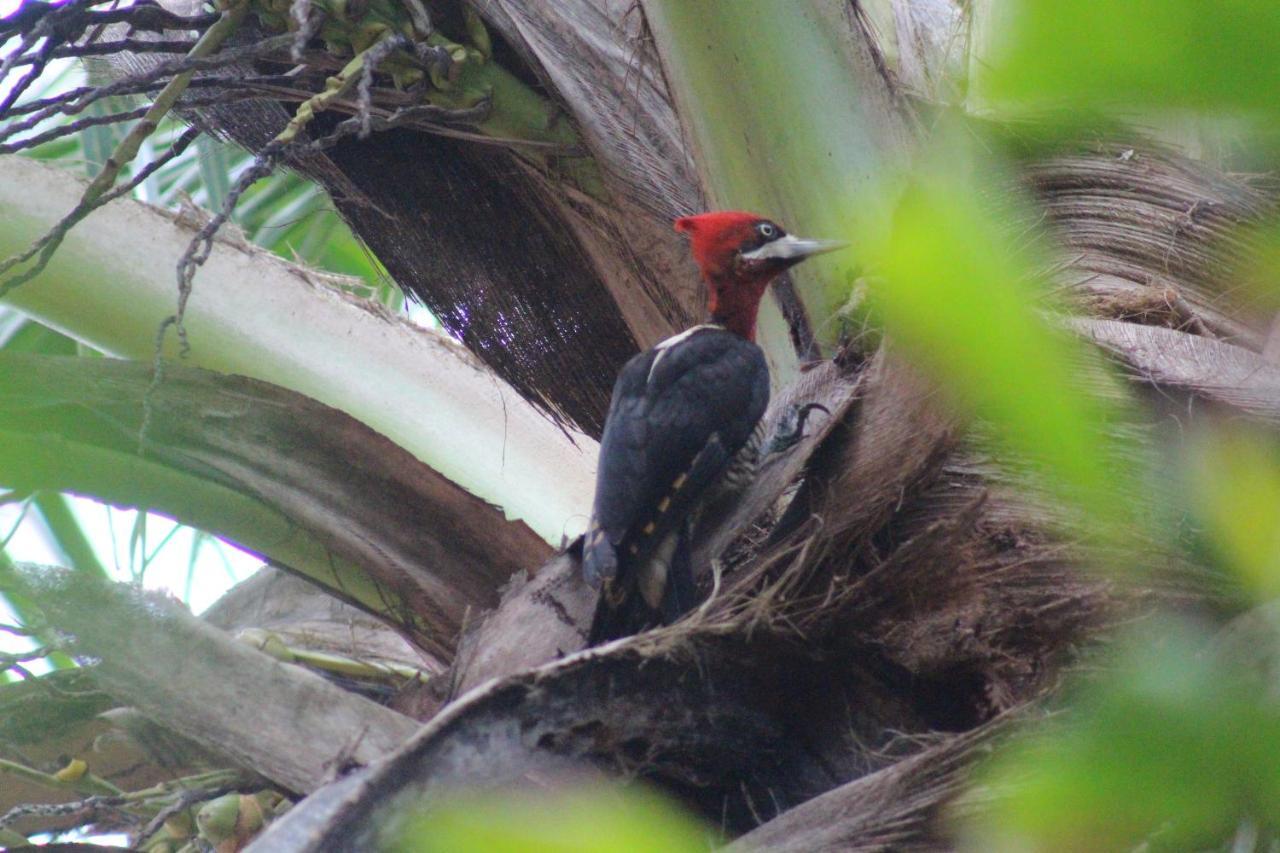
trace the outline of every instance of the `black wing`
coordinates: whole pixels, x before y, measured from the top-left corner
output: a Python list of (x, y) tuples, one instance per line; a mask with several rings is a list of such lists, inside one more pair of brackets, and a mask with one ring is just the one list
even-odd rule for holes
[(762, 351), (754, 344), (716, 326), (693, 330), (673, 343), (641, 353), (627, 363), (616, 382), (600, 450), (593, 518), (584, 548), (584, 571), (591, 582), (625, 573), (626, 566), (647, 560), (651, 548), (684, 521), (683, 512), (720, 477), (733, 455), (746, 443), (769, 402), (769, 374)]

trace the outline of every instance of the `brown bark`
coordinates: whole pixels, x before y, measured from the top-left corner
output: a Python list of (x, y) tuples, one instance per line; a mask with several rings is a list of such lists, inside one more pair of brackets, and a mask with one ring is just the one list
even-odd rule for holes
[(1148, 326), (1109, 320), (1078, 319), (1071, 322), (1071, 327), (1111, 355), (1131, 372), (1134, 381), (1165, 393), (1176, 390), (1273, 424), (1280, 422), (1280, 366), (1253, 350), (1214, 339), (1158, 326)]
[(860, 853), (868, 851), (926, 851), (955, 849), (944, 827), (944, 810), (963, 789), (969, 767), (990, 751), (996, 736), (1010, 728), (1010, 718), (1003, 718), (963, 734), (944, 736), (914, 755), (813, 798), (744, 835), (722, 849), (727, 853), (767, 850), (782, 853)]
[(1257, 186), (1132, 137), (1036, 158), (1025, 165), (1022, 176), (1044, 211), (1047, 224), (1067, 263), (1061, 276), (1082, 309), (1093, 316), (1164, 326), (1225, 339), (1250, 349), (1260, 349), (1270, 317), (1259, 312), (1240, 285), (1241, 262), (1250, 252), (1248, 223), (1255, 223), (1274, 209), (1274, 200)]

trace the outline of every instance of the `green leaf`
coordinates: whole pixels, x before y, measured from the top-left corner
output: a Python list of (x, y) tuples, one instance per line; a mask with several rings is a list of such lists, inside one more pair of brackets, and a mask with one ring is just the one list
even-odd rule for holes
[(1085, 0), (1020, 0), (995, 13), (997, 22), (1008, 24), (996, 37), (986, 61), (992, 68), (978, 78), (981, 95), (995, 104), (1016, 107), (1060, 106), (1064, 102), (1097, 106), (1116, 105), (1135, 107), (1208, 109), (1215, 112), (1258, 111), (1278, 117), (1280, 83), (1280, 5), (1272, 0)]
[[(126, 135), (122, 124), (103, 124), (85, 128), (80, 134), (85, 170), (88, 177), (93, 178), (100, 172), (118, 143)], [(85, 111), (88, 116), (99, 117), (127, 111), (138, 106), (140, 102), (131, 97), (112, 96), (93, 102)]]
[(399, 853), (651, 853), (699, 853), (708, 849), (714, 833), (670, 802), (640, 789), (584, 790), (548, 793), (511, 792), (463, 796), (433, 809), (414, 820), (394, 848)]
[(10, 352), (19, 352), (70, 355), (76, 353), (76, 342), (9, 309), (0, 308), (0, 347)]
[[(299, 536), (295, 523), (278, 511), (245, 494), (239, 493), (212, 479), (179, 470), (109, 445), (111, 429), (103, 429), (104, 444), (52, 433), (35, 436), (0, 428), (0, 482), (22, 491), (50, 488), (94, 497), (112, 505), (149, 509), (183, 524), (197, 524), (237, 542), (248, 551), (289, 566), (332, 588), (337, 588), (372, 612), (407, 613), (404, 604), (369, 578), (362, 568), (333, 554), (312, 537)], [(136, 527), (129, 554), (144, 553), (140, 531)]]
[(134, 583), (141, 585), (145, 582), (145, 573), (147, 566), (145, 558), (146, 548), (147, 518), (149, 514), (145, 511), (136, 512), (131, 527), (128, 551), (130, 572)]
[(100, 560), (95, 549), (76, 518), (66, 497), (57, 493), (42, 492), (37, 494), (34, 500), (36, 509), (43, 519), (57, 546), (67, 558), (71, 568), (106, 579), (109, 574)]
[[(249, 259), (227, 246), (215, 245), (211, 261), (203, 267), (185, 321), (193, 347), (187, 364), (260, 378), (296, 390), (352, 414), (475, 495), (503, 505), (511, 518), (526, 519), (541, 535), (558, 542), (567, 518), (589, 500), (591, 481), (581, 447), (522, 399), (505, 392), (446, 340), (436, 336), (444, 346), (421, 345), (425, 336), (324, 292), (328, 285), (308, 282), (273, 262)], [(40, 277), (13, 292), (5, 301), (111, 354), (148, 360), (154, 358), (157, 325), (173, 311), (176, 297), (172, 264), (154, 262), (157, 257), (177, 257), (187, 246), (188, 235), (145, 208), (124, 200), (99, 211), (75, 229)], [(82, 189), (69, 175), (22, 158), (0, 159), (0, 170), (21, 177), (0, 177), (0, 197), (13, 196), (0, 232), (0, 248), (18, 252), (46, 230), (49, 223), (20, 202), (33, 186), (73, 205)], [(129, 231), (141, 221), (150, 229), (147, 257), (130, 255)], [(292, 324), (270, 323), (271, 311), (252, 310), (264, 300), (287, 307)], [(336, 333), (344, 339), (344, 358), (336, 359), (319, 343)], [(176, 352), (176, 335), (167, 336), (166, 351)], [(447, 365), (448, 374), (433, 375), (436, 364)], [(42, 211), (59, 210), (62, 204), (44, 204)], [(346, 380), (321, 375), (350, 372)], [(295, 334), (303, 324), (314, 334)]]
[(204, 205), (207, 209), (215, 211), (221, 210), (231, 187), (230, 177), (233, 163), (238, 153), (243, 160), (244, 154), (231, 146), (213, 139), (203, 133), (196, 141), (196, 154), (204, 197)]

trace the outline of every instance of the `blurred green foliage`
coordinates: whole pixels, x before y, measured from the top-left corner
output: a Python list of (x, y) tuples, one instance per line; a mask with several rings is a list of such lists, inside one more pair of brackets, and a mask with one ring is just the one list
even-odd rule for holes
[(642, 788), (598, 787), (539, 792), (507, 792), (461, 796), (414, 819), (394, 849), (398, 853), (697, 853), (708, 850), (716, 839), (716, 833), (667, 800)]
[[(982, 776), (983, 817), (965, 828), (965, 847), (983, 850), (1176, 850), (1217, 848), (1235, 836), (1237, 849), (1274, 849), (1280, 804), (1280, 710), (1271, 687), (1257, 683), (1237, 656), (1218, 654), (1220, 626), (1163, 620), (1134, 625), (1117, 658), (1066, 697), (1060, 717), (1021, 736), (989, 764)], [(892, 240), (884, 253), (890, 280), (881, 293), (886, 324), (916, 352), (928, 352), (939, 376), (970, 390), (985, 369), (1018, 359), (1013, 378), (1000, 381), (1044, 409), (990, 403), (991, 388), (965, 391), (972, 405), (1008, 414), (995, 420), (1000, 444), (1043, 455), (1053, 473), (1081, 486), (1097, 500), (1096, 486), (1114, 495), (1096, 506), (1116, 507), (1124, 485), (1119, 471), (1086, 463), (1073, 472), (1068, 455), (1105, 459), (1107, 450), (1093, 442), (1099, 414), (1106, 421), (1106, 404), (1071, 389), (1060, 373), (1075, 362), (1032, 313), (1024, 295), (1015, 311), (1010, 300), (1027, 269), (1009, 261), (1010, 246), (992, 238), (1010, 223), (983, 220), (976, 188), (963, 189), (945, 168), (919, 174), (904, 195)], [(977, 83), (980, 96), (1012, 118), (1029, 110), (1071, 106), (1129, 115), (1162, 112), (1193, 119), (1246, 114), (1273, 121), (1280, 105), (1280, 5), (1270, 0), (1128, 0), (1124, 2), (1020, 0), (996, 11), (997, 34)], [(1157, 480), (1182, 483), (1181, 493), (1146, 498), (1170, 501), (1207, 545), (1213, 567), (1235, 581), (1245, 607), (1280, 595), (1280, 445), (1275, 434), (1220, 421), (1205, 424)], [(1280, 280), (1280, 254), (1265, 235), (1241, 235), (1241, 244), (1261, 247), (1254, 269), (1223, 272), (1222, 292)], [(936, 328), (948, 316), (968, 317), (980, 311), (986, 323), (964, 320), (965, 333)], [(1278, 633), (1256, 639), (1256, 655), (1275, 656)], [(1179, 538), (1173, 529), (1148, 528), (1145, 533), (1172, 542)], [(946, 306), (930, 326), (912, 315)], [(1036, 392), (1026, 383), (1033, 371), (1047, 385)], [(1275, 308), (1277, 293), (1249, 297)], [(1079, 132), (1078, 114), (1061, 118)]]
[(1133, 634), (1107, 676), (1074, 696), (1069, 714), (1015, 741), (987, 767), (982, 779), (1000, 795), (997, 808), (986, 813), (971, 830), (971, 846), (977, 849), (1092, 850), (1129, 850), (1147, 839), (1153, 850), (1187, 850), (1218, 846), (1245, 820), (1259, 827), (1273, 823), (1280, 810), (1280, 705), (1262, 702), (1245, 672), (1207, 652), (1204, 630), (1185, 623), (1164, 623)]
[(1280, 449), (1274, 437), (1241, 427), (1223, 427), (1201, 437), (1192, 460), (1191, 493), (1204, 528), (1222, 563), (1231, 568), (1255, 599), (1261, 601), (1280, 596)]
[(1016, 109), (1069, 103), (1101, 106), (1194, 109), (1215, 113), (1258, 112), (1280, 118), (1280, 4), (1264, 0), (1018, 0), (1000, 4), (996, 23), (1004, 23), (986, 58), (992, 70), (979, 76), (980, 94), (992, 103)]
[[(889, 205), (862, 204), (847, 217), (860, 257), (875, 277), (867, 292), (871, 319), (889, 335), (891, 347), (934, 378), (950, 401), (983, 420), (996, 444), (999, 458), (1023, 460), (1036, 482), (1088, 517), (1086, 529), (1111, 539), (1132, 531), (1133, 517), (1122, 497), (1129, 490), (1123, 469), (1114, 465), (1108, 425), (1119, 418), (1118, 407), (1088, 386), (1107, 382), (1107, 373), (1094, 352), (1050, 322), (1042, 311), (1049, 307), (1044, 273), (1050, 265), (1016, 223), (1034, 220), (1011, 205), (996, 208), (981, 190), (988, 185), (1012, 186), (994, 162), (983, 162), (959, 133), (943, 133), (903, 183), (886, 184), (883, 195), (897, 199)], [(886, 222), (871, 222), (863, 211), (890, 210)]]

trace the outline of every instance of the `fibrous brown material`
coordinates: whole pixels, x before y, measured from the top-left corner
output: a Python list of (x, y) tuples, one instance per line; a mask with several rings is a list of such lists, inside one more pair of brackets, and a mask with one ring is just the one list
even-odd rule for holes
[(1042, 204), (1050, 231), (1061, 245), (1068, 266), (1061, 278), (1077, 293), (1083, 307), (1095, 316), (1168, 326), (1227, 339), (1254, 349), (1259, 344), (1269, 318), (1252, 314), (1250, 303), (1231, 274), (1250, 250), (1247, 226), (1274, 210), (1274, 201), (1256, 186), (1152, 145), (1109, 143), (1031, 162), (1024, 169), (1025, 180)]

